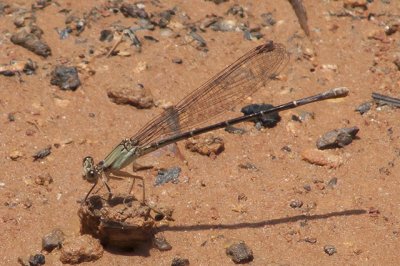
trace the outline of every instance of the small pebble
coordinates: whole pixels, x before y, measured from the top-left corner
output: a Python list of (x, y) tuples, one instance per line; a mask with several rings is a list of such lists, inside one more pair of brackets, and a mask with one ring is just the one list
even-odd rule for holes
[(371, 108), (372, 107), (372, 103), (370, 102), (366, 102), (364, 103), (363, 103), (356, 108), (355, 111), (359, 112), (361, 115), (368, 112)]
[(27, 137), (28, 136), (32, 136), (37, 133), (36, 132), (36, 131), (30, 128), (28, 128), (25, 133)]
[(23, 157), (24, 155), (21, 151), (15, 150), (16, 151), (12, 151), (9, 156), (11, 160), (15, 161)]
[(49, 146), (45, 148), (41, 150), (40, 150), (33, 155), (34, 161), (45, 158), (46, 157), (51, 154), (51, 146)]
[(220, 19), (222, 20), (219, 20), (215, 23), (210, 26), (211, 29), (215, 31), (228, 32), (232, 32), (237, 30), (238, 28), (238, 23), (234, 20), (224, 19)]
[(102, 257), (104, 251), (100, 241), (87, 234), (84, 235), (70, 238), (65, 240), (62, 247), (60, 257), (60, 261), (65, 264), (78, 264), (78, 263), (94, 261)]
[(51, 2), (53, 1), (50, 0), (36, 0), (34, 4), (32, 6), (32, 10), (39, 9), (43, 9), (48, 6), (52, 4)]
[(200, 23), (199, 27), (202, 31), (206, 31), (206, 29), (219, 20), (219, 17), (215, 15), (207, 15)]
[(337, 253), (337, 251), (335, 247), (336, 246), (331, 245), (328, 245), (324, 246), (324, 252), (330, 256), (336, 253)]
[(267, 26), (272, 26), (276, 24), (276, 20), (273, 17), (272, 13), (268, 12), (269, 13), (265, 13), (261, 14), (262, 22), (262, 26), (266, 27)]
[(145, 39), (150, 41), (157, 42), (155, 43), (159, 42), (159, 40), (155, 38), (154, 37), (149, 35), (145, 35), (144, 38)]
[(49, 184), (53, 183), (53, 179), (51, 175), (49, 174), (45, 174), (47, 175), (39, 175), (35, 178), (34, 182), (38, 185), (44, 186), (48, 186)]
[(346, 128), (336, 129), (328, 132), (318, 139), (316, 143), (317, 148), (321, 150), (326, 149), (337, 148), (341, 148), (345, 146), (350, 144), (355, 137), (359, 130), (359, 128), (357, 127), (352, 127), (350, 128)]
[(160, 30), (160, 36), (167, 38), (171, 37), (175, 34), (174, 33), (171, 29), (167, 28), (164, 28)]
[(147, 12), (142, 8), (139, 8), (137, 4), (133, 4), (123, 3), (122, 4), (120, 8), (121, 13), (126, 17), (139, 18), (143, 19), (147, 19), (149, 16)]
[(183, 62), (184, 61), (180, 58), (176, 58), (172, 59), (172, 62), (176, 64), (182, 64)]
[(52, 71), (51, 75), (51, 79), (50, 83), (53, 85), (59, 86), (62, 90), (76, 90), (81, 84), (76, 67), (69, 67), (61, 65), (59, 65)]
[(59, 229), (54, 229), (54, 230), (42, 237), (42, 249), (48, 251), (46, 252), (50, 252), (54, 249), (57, 248), (61, 248), (62, 242), (64, 241), (65, 237), (63, 232)]
[(110, 42), (113, 40), (114, 36), (112, 31), (110, 30), (103, 30), (100, 32), (100, 36), (99, 40), (103, 42), (105, 41)]
[(165, 10), (158, 14), (159, 19), (156, 23), (160, 28), (164, 28), (167, 27), (171, 20), (173, 15), (175, 15), (175, 11), (173, 10)]
[(175, 184), (179, 183), (179, 177), (181, 170), (181, 168), (179, 167), (174, 167), (167, 169), (163, 169), (159, 170), (157, 175), (156, 177), (155, 184), (153, 185), (157, 186), (162, 185), (169, 182)]
[(282, 147), (281, 150), (286, 152), (290, 152), (293, 150), (288, 146), (286, 145)]
[(289, 205), (290, 205), (291, 208), (301, 208), (303, 206), (303, 202), (300, 200), (292, 200)]
[(59, 37), (62, 41), (63, 40), (67, 39), (72, 32), (73, 30), (69, 27), (65, 27), (67, 28), (58, 31)]
[(35, 254), (37, 255), (30, 256), (29, 261), (29, 265), (32, 266), (44, 265), (45, 263), (45, 256), (42, 254)]
[(247, 29), (243, 29), (244, 37), (246, 40), (251, 40), (249, 41), (256, 40), (260, 39), (265, 35), (263, 34), (258, 31), (252, 32)]
[(247, 197), (244, 193), (240, 193), (237, 197), (238, 201), (247, 201), (248, 198)]
[(190, 34), (190, 35), (193, 39), (194, 40), (196, 41), (199, 47), (206, 47), (207, 45), (207, 44), (203, 37), (200, 35), (195, 31), (191, 31)]
[(7, 116), (8, 121), (10, 122), (14, 122), (16, 119), (14, 113), (9, 113)]
[(70, 28), (71, 32), (75, 32), (75, 35), (79, 36), (84, 30), (87, 24), (85, 19), (84, 18), (80, 18), (76, 16), (72, 15), (71, 15), (66, 18), (65, 23), (67, 26), (67, 28)]
[(240, 5), (236, 4), (232, 6), (231, 6), (226, 13), (228, 14), (237, 15), (242, 18), (245, 17), (245, 13), (244, 9)]
[(155, 25), (148, 19), (139, 19), (138, 23), (141, 28), (141, 29), (148, 30), (153, 30), (155, 29)]
[(245, 129), (232, 126), (227, 126), (226, 128), (225, 126), (225, 131), (232, 134), (242, 135), (247, 132), (246, 131)]
[(231, 258), (233, 262), (238, 264), (242, 264), (250, 262), (254, 259), (252, 250), (243, 242), (241, 241), (242, 242), (235, 243), (226, 248), (226, 254)]
[(238, 166), (239, 168), (249, 170), (258, 170), (257, 166), (252, 163), (248, 162), (244, 163), (240, 163)]
[(292, 116), (292, 120), (298, 122), (306, 122), (315, 118), (315, 114), (313, 112), (301, 111), (297, 113), (299, 114), (293, 114)]
[(228, 0), (207, 0), (205, 1), (212, 2), (218, 5), (219, 4), (230, 1)]
[(167, 241), (164, 237), (160, 236), (156, 237), (154, 237), (153, 242), (154, 246), (159, 250), (162, 251), (168, 251), (172, 249), (172, 247)]
[(189, 260), (185, 258), (175, 257), (174, 257), (172, 261), (171, 266), (186, 266), (190, 265)]
[(13, 22), (14, 22), (14, 25), (18, 28), (26, 26), (26, 25), (25, 21), (28, 20), (28, 19), (29, 18), (24, 15), (20, 15), (16, 17)]
[(317, 239), (312, 237), (306, 237), (304, 240), (305, 242), (313, 244), (317, 243)]
[(304, 186), (303, 184), (303, 189), (308, 192), (312, 191), (311, 190), (311, 186), (309, 184), (305, 184)]
[(339, 180), (335, 177), (333, 177), (333, 178), (329, 180), (327, 186), (331, 188), (335, 187), (337, 184), (337, 180)]

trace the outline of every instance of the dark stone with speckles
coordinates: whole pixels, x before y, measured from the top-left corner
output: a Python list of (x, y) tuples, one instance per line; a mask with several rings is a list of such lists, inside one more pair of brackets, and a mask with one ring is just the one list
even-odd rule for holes
[(185, 258), (175, 257), (172, 261), (171, 266), (186, 266), (190, 265), (189, 260)]
[(316, 144), (317, 148), (321, 150), (326, 149), (337, 148), (341, 148), (345, 146), (350, 144), (355, 137), (359, 130), (359, 128), (357, 127), (352, 127), (350, 128), (345, 128), (337, 129), (330, 131), (326, 133), (320, 138), (318, 139)]
[(33, 155), (34, 161), (45, 158), (46, 157), (51, 154), (51, 146), (49, 146), (45, 148), (41, 150), (40, 150)]
[(368, 112), (371, 108), (372, 107), (372, 103), (370, 102), (366, 102), (364, 103), (363, 103), (356, 108), (355, 111), (359, 112), (361, 115)]
[(234, 263), (241, 264), (250, 262), (254, 259), (252, 250), (243, 242), (239, 242), (231, 245), (226, 249), (226, 254), (231, 257)]
[(172, 247), (167, 241), (164, 237), (156, 237), (153, 239), (153, 243), (156, 248), (161, 251), (168, 251), (172, 249)]
[(57, 85), (59, 87), (63, 90), (76, 90), (81, 84), (78, 74), (78, 70), (74, 67), (70, 67), (59, 65), (61, 66), (57, 66), (51, 74), (51, 79), (50, 83), (53, 85)]
[(293, 208), (301, 208), (303, 204), (304, 203), (300, 200), (292, 200), (290, 203), (290, 207)]
[(45, 256), (42, 254), (35, 254), (37, 255), (30, 256), (29, 261), (29, 265), (31, 266), (35, 266), (44, 265), (45, 263)]
[(332, 245), (328, 245), (324, 246), (324, 252), (330, 256), (336, 253), (337, 253), (336, 247)]

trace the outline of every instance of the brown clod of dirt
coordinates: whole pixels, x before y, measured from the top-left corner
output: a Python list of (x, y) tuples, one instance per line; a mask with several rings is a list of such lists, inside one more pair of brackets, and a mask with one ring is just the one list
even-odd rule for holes
[(81, 223), (81, 234), (89, 234), (96, 238), (100, 239), (102, 244), (119, 248), (133, 248), (150, 240), (153, 236), (153, 228), (155, 223), (150, 214), (151, 208), (145, 205), (128, 195), (115, 196), (109, 200), (105, 200), (108, 196), (102, 197), (95, 195), (89, 198), (86, 204), (81, 206), (78, 213)]
[(154, 106), (154, 101), (152, 96), (150, 92), (144, 88), (140, 83), (135, 86), (131, 87), (124, 87), (117, 89), (110, 89), (107, 94), (110, 100), (117, 104), (126, 104), (131, 105), (139, 109), (148, 109)]
[(94, 261), (102, 257), (103, 253), (103, 248), (100, 243), (100, 241), (96, 239), (91, 236), (86, 234), (81, 236), (74, 237), (64, 240), (63, 247), (61, 251), (60, 260), (62, 263), (69, 264), (75, 264), (79, 263), (84, 262)]
[(323, 166), (327, 166), (330, 168), (336, 168), (343, 164), (343, 160), (340, 156), (332, 154), (327, 151), (322, 151), (315, 149), (307, 149), (302, 152), (302, 159), (312, 164)]
[(224, 150), (224, 142), (222, 138), (214, 136), (210, 134), (209, 135), (203, 136), (197, 136), (186, 141), (185, 144), (186, 149), (191, 150), (189, 151), (200, 153), (198, 154), (214, 157), (219, 154)]

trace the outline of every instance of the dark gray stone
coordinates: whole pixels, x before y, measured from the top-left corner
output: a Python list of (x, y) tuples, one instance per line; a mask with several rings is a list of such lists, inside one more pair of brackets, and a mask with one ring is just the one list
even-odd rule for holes
[(349, 128), (345, 128), (337, 129), (330, 131), (326, 133), (320, 138), (318, 139), (316, 144), (317, 148), (321, 150), (325, 149), (336, 148), (340, 148), (350, 144), (355, 137), (359, 130), (359, 128), (357, 127), (353, 127)]
[(65, 238), (65, 236), (63, 232), (59, 229), (54, 229), (54, 230), (42, 237), (42, 249), (47, 251), (50, 252), (54, 249), (56, 248), (60, 248)]
[(153, 239), (153, 243), (156, 248), (161, 251), (168, 251), (172, 249), (172, 246), (167, 241), (164, 237), (156, 237)]
[(81, 84), (76, 67), (69, 67), (60, 65), (61, 66), (57, 66), (51, 74), (51, 84), (59, 86), (62, 90), (76, 90)]
[(337, 253), (336, 247), (332, 245), (328, 245), (324, 246), (324, 252), (330, 256), (336, 253)]
[(190, 265), (189, 260), (185, 258), (175, 257), (172, 261), (171, 266), (186, 266)]
[(181, 168), (179, 167), (171, 167), (173, 168), (159, 170), (155, 181), (155, 186), (157, 186), (170, 182), (175, 183), (173, 184), (179, 183), (179, 175), (181, 171)]
[(241, 263), (246, 263), (250, 262), (254, 259), (252, 250), (243, 242), (241, 241), (242, 242), (235, 243), (229, 246), (226, 250), (226, 254), (232, 258), (233, 262), (243, 264)]

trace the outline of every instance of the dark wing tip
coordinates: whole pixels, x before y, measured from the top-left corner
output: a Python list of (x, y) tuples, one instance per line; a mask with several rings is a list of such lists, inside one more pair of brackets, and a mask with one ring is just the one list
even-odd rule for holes
[(265, 43), (255, 48), (255, 50), (257, 54), (264, 53), (276, 52), (282, 54), (288, 54), (284, 45), (280, 43), (277, 43), (271, 40), (270, 40)]
[(261, 45), (260, 45), (254, 49), (259, 53), (269, 52), (273, 50), (274, 50), (275, 45), (273, 41), (272, 40), (268, 40), (267, 42)]

